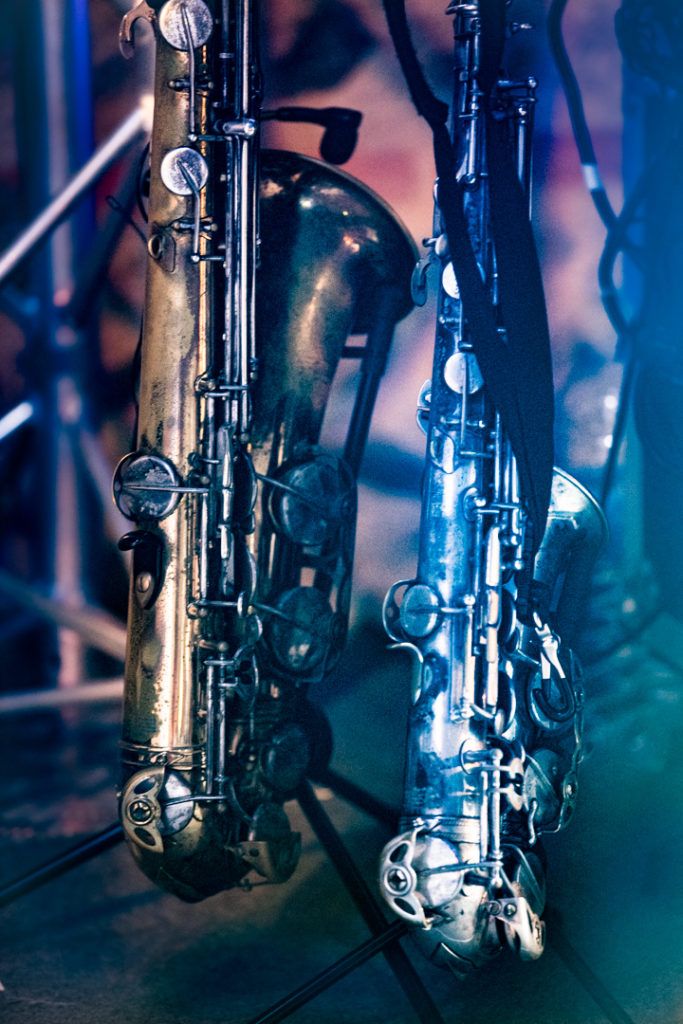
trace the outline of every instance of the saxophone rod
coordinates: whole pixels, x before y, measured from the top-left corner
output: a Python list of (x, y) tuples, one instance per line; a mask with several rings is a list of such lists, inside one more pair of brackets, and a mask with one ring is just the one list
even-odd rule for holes
[(0, 257), (0, 285), (16, 269), (31, 252), (67, 215), (81, 197), (126, 150), (140, 136), (150, 134), (152, 118), (152, 97), (145, 95), (138, 106), (82, 167), (67, 185), (24, 230), (15, 241)]
[(123, 828), (117, 823), (83, 841), (60, 855), (0, 888), (0, 907), (4, 907), (41, 886), (117, 845), (124, 840)]

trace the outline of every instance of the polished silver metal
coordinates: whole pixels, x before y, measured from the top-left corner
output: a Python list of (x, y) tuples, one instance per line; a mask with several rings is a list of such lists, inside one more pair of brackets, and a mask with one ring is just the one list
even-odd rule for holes
[(210, 37), (214, 27), (213, 15), (207, 5), (201, 0), (168, 0), (161, 9), (158, 16), (159, 30), (170, 46), (182, 51), (189, 51), (204, 45)]
[[(379, 888), (394, 911), (414, 925), (429, 957), (461, 974), (491, 958), (506, 942), (525, 959), (535, 959), (543, 951), (545, 889), (538, 837), (565, 827), (574, 811), (581, 746), (583, 691), (575, 659), (558, 635), (570, 634), (592, 563), (605, 535), (604, 517), (591, 496), (565, 473), (555, 471), (547, 529), (533, 567), (526, 553), (527, 512), (521, 497), (515, 457), (483, 382), (471, 345), (440, 216), (437, 193), (434, 233), (413, 285), (420, 295), (428, 266), (439, 268), (439, 290), (433, 375), (420, 392), (417, 420), (428, 435), (416, 579), (400, 581), (391, 588), (384, 603), (384, 623), (391, 640), (416, 654), (418, 676), (409, 722), (401, 831), (382, 851)], [(492, 301), (496, 302), (496, 261), (488, 220), (487, 174), (478, 62), (481, 26), (478, 3), (454, 1), (448, 11), (455, 18), (456, 82), (452, 129), (459, 179), (463, 186), (471, 241)], [(522, 185), (529, 191), (531, 115), (535, 82), (503, 82), (498, 90), (499, 104), (511, 127), (511, 143)], [(548, 592), (547, 621), (537, 613), (523, 623), (518, 614), (518, 574), (533, 569), (536, 582)]]
[(205, 186), (209, 176), (208, 165), (200, 153), (189, 147), (179, 147), (165, 154), (160, 167), (161, 178), (167, 189), (177, 195), (195, 195)]

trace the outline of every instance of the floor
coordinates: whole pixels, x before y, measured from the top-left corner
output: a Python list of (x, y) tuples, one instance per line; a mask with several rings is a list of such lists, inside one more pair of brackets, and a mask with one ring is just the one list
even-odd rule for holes
[[(525, 965), (504, 953), (489, 967), (461, 983), (425, 962), (409, 938), (402, 942), (447, 1024), (627, 1024), (674, 1024), (683, 1020), (681, 855), (683, 831), (679, 807), (683, 770), (678, 754), (682, 714), (683, 627), (663, 614), (650, 613), (613, 584), (608, 571), (598, 583), (596, 605), (584, 642), (589, 700), (587, 729), (589, 752), (582, 767), (580, 808), (568, 832), (549, 841), (549, 946), (540, 961)], [(301, 864), (288, 884), (228, 892), (189, 907), (151, 886), (122, 844), (5, 908), (2, 912), (0, 1020), (7, 1024), (242, 1024), (256, 1020), (269, 1006), (368, 938), (369, 933), (296, 803), (286, 809), (304, 837)], [(0, 809), (0, 885), (113, 823), (119, 710), (115, 702), (75, 709), (6, 716), (0, 723), (0, 755), (3, 785)], [(316, 697), (326, 708), (335, 732), (334, 768), (388, 802), (399, 802), (400, 756), (408, 687), (408, 669), (401, 654), (386, 652), (384, 637), (373, 622), (355, 626), (342, 666)], [(297, 1024), (408, 1024), (418, 1019), (381, 954), (292, 1015)], [(372, 887), (379, 852), (388, 835), (384, 827), (325, 789), (316, 793)], [(607, 1017), (580, 979), (581, 962), (567, 963), (567, 942), (619, 1003)]]

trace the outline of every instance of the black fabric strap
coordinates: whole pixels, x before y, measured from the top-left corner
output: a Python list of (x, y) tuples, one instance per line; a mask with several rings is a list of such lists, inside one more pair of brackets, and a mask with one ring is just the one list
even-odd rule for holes
[(393, 43), (411, 95), (412, 100), (420, 115), (425, 118), (432, 128), (446, 122), (449, 111), (447, 105), (434, 96), (423, 74), (416, 55), (409, 32), (403, 0), (383, 0), (385, 12)]
[(515, 368), (514, 384), (521, 404), (526, 449), (534, 479), (535, 506), (544, 526), (549, 503), (553, 469), (554, 392), (553, 388), (551, 350), (542, 278), (535, 242), (528, 216), (528, 201), (519, 182), (503, 125), (489, 113), (486, 132), (487, 163), (489, 168), (489, 201), (498, 272), (498, 298), (507, 335), (508, 349)]
[[(497, 120), (491, 98), (497, 79), (505, 36), (504, 0), (487, 0), (479, 6), (482, 24), (479, 84), (485, 94), (485, 130), (492, 233), (496, 253), (500, 309), (498, 313), (491, 304), (471, 244), (464, 211), (462, 186), (457, 182), (452, 145), (446, 125), (448, 108), (433, 95), (420, 69), (410, 37), (403, 0), (383, 0), (389, 27), (415, 106), (433, 129), (439, 206), (474, 350), (488, 394), (499, 414), (517, 460), (521, 487), (531, 521), (533, 554), (539, 547), (545, 527), (553, 472), (553, 389), (549, 339), (540, 270), (525, 200), (504, 134), (505, 126)], [(505, 328), (505, 339), (499, 331), (498, 314)]]

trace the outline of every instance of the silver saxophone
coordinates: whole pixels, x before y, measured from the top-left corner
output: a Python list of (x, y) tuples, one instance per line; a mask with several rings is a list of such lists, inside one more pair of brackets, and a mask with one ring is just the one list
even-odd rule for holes
[[(427, 435), (417, 576), (392, 585), (384, 603), (384, 627), (396, 646), (409, 649), (416, 657), (418, 675), (409, 720), (400, 834), (388, 843), (381, 854), (380, 890), (394, 912), (413, 924), (429, 958), (461, 975), (487, 961), (508, 943), (524, 959), (536, 959), (544, 949), (545, 864), (539, 837), (561, 830), (571, 819), (577, 796), (577, 769), (581, 758), (583, 691), (579, 666), (570, 648), (591, 568), (607, 532), (603, 514), (589, 493), (566, 473), (554, 469), (547, 523), (537, 552), (529, 556), (530, 519), (522, 491), (517, 458), (485, 383), (473, 346), (440, 209), (437, 182), (434, 236), (429, 242), (428, 262), (437, 267), (440, 279), (433, 374), (418, 400), (418, 421)], [(490, 204), (480, 68), (482, 22), (480, 3), (455, 0), (447, 11), (454, 18), (456, 87), (449, 123), (457, 178), (463, 189), (466, 223), (492, 308), (497, 309), (497, 252), (489, 218)], [(496, 116), (505, 123), (519, 179), (528, 196), (535, 81), (498, 77), (494, 85)], [(543, 601), (527, 601), (529, 575)]]

